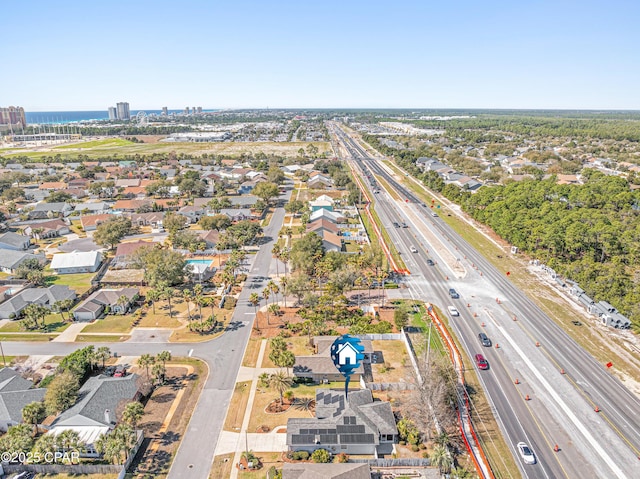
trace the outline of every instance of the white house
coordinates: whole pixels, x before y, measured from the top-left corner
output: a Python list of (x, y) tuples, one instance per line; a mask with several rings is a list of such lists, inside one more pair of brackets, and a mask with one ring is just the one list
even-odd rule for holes
[(92, 251), (88, 252), (83, 252), (61, 253), (53, 255), (53, 258), (50, 267), (58, 274), (84, 273), (95, 272), (102, 262), (102, 254), (98, 251)]

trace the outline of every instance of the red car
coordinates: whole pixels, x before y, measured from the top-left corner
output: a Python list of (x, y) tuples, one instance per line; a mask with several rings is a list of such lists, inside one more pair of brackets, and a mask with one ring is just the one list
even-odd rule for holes
[(475, 360), (477, 365), (479, 369), (486, 370), (490, 367), (486, 359), (480, 354), (476, 354), (475, 356)]
[(114, 375), (114, 377), (125, 377), (126, 375), (126, 367), (119, 365), (116, 369)]

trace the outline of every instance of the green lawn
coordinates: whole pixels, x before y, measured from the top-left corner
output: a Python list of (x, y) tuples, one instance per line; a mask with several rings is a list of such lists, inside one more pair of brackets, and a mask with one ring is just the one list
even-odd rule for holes
[(56, 337), (56, 335), (32, 333), (22, 333), (24, 334), (16, 333), (11, 334), (0, 334), (0, 341), (30, 341), (28, 342), (37, 341), (50, 341)]
[(128, 333), (131, 329), (131, 323), (132, 319), (130, 316), (108, 315), (106, 317), (97, 320), (87, 325), (82, 331), (84, 333)]
[(60, 155), (65, 159), (72, 159), (84, 154), (90, 158), (101, 158), (107, 156), (122, 155), (148, 155), (156, 153), (188, 153), (197, 155), (203, 153), (233, 156), (239, 156), (244, 153), (255, 154), (260, 152), (270, 155), (296, 157), (300, 148), (305, 148), (310, 144), (314, 144), (319, 150), (320, 154), (331, 149), (328, 142), (228, 142), (209, 144), (187, 142), (167, 143), (134, 143), (119, 139), (104, 139), (89, 142), (79, 143), (52, 148), (47, 151), (31, 151), (27, 149), (22, 150), (14, 149), (15, 153), (7, 154), (3, 157), (27, 156), (32, 159), (39, 159), (44, 157)]
[(87, 291), (91, 286), (91, 280), (95, 275), (95, 273), (62, 274), (62, 275), (53, 274), (50, 270), (45, 270), (45, 274), (49, 274), (44, 278), (48, 285), (56, 284), (57, 285), (64, 285), (68, 286), (75, 291), (79, 295)]
[[(46, 327), (44, 330), (32, 331), (35, 333), (41, 333), (62, 332), (72, 323), (62, 321), (60, 314), (56, 313), (46, 315), (45, 320)], [(26, 332), (21, 327), (21, 321), (12, 321), (6, 324), (0, 329), (0, 333), (17, 332)]]
[(84, 142), (67, 145), (59, 146), (52, 149), (57, 150), (74, 149), (81, 148), (86, 149), (104, 147), (119, 147), (132, 145), (136, 144), (130, 141), (118, 138), (107, 138), (107, 139)]

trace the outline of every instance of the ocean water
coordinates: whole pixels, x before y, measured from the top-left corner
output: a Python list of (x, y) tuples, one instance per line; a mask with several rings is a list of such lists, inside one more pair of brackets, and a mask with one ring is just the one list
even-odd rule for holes
[[(42, 112), (25, 112), (27, 124), (35, 124), (68, 123), (75, 122), (97, 120), (108, 120), (108, 110), (102, 111), (64, 111)], [(162, 114), (162, 110), (130, 110), (131, 117), (134, 117), (139, 111), (143, 111), (148, 114), (154, 113), (158, 115)], [(182, 113), (183, 110), (168, 110), (168, 114), (175, 113)], [(203, 110), (203, 112), (210, 112), (215, 110)]]

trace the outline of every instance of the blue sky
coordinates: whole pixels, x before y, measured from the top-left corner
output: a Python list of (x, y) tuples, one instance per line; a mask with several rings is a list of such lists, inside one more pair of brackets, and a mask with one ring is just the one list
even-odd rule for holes
[(208, 108), (314, 107), (319, 108), (534, 108), (640, 109), (640, 1), (570, 1), (556, 0), (464, 1), (460, 0), (384, 1), (217, 1), (111, 0), (107, 2), (34, 0), (26, 2), (5, 2), (0, 19), (2, 38), (0, 61), (0, 106), (21, 105), (29, 111), (79, 110), (103, 110), (119, 101), (129, 101), (133, 110), (201, 106)]

